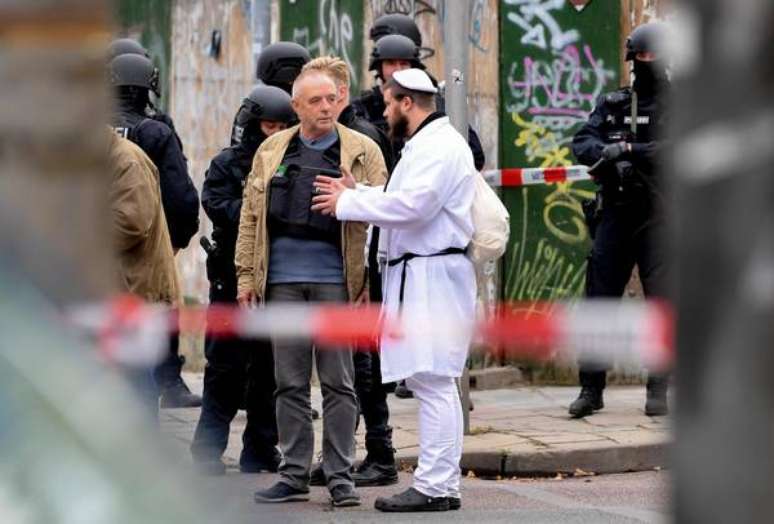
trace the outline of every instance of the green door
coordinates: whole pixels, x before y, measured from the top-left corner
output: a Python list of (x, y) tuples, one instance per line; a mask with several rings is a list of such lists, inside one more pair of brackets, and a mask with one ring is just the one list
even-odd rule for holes
[[(619, 86), (620, 4), (607, 0), (593, 0), (581, 9), (581, 1), (569, 2), (562, 0), (504, 0), (500, 3), (501, 47), (501, 167), (508, 168), (569, 166), (575, 163), (570, 147), (573, 135), (587, 118), (598, 96)], [(580, 297), (584, 290), (586, 258), (591, 244), (581, 210), (581, 200), (593, 197), (594, 183), (583, 181), (503, 188), (503, 199), (511, 214), (511, 240), (504, 259), (504, 299), (510, 301), (552, 301)], [(534, 312), (547, 313), (551, 306), (533, 305)]]
[(168, 0), (119, 0), (117, 21), (119, 25), (121, 34), (137, 39), (149, 52), (155, 64), (160, 70), (160, 83), (162, 95), (160, 102), (161, 107), (167, 109), (169, 101), (169, 81), (171, 74), (171, 16), (172, 2)]

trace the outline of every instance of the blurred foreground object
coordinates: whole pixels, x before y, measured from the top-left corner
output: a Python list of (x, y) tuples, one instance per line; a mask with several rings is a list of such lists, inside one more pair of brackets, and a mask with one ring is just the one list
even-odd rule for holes
[(0, 3), (0, 281), (0, 481), (0, 523), (75, 523), (206, 522), (187, 485), (174, 475), (161, 448), (161, 436), (149, 430), (147, 417), (138, 407), (128, 387), (116, 373), (96, 358), (96, 352), (84, 341), (73, 338), (59, 323), (56, 312), (68, 304), (103, 297), (113, 290), (115, 275), (109, 239), (110, 215), (107, 193), (106, 95), (104, 77), (104, 59), (109, 35), (107, 2), (94, 0), (5, 0)]
[[(159, 305), (146, 304), (136, 297), (123, 295), (109, 302), (74, 306), (66, 312), (69, 322), (97, 338), (101, 353), (108, 361), (124, 364), (142, 363), (158, 357), (159, 343), (170, 332), (181, 331), (194, 336), (206, 335), (218, 339), (248, 338), (309, 339), (322, 346), (354, 346), (362, 350), (378, 351), (376, 340), (385, 335), (391, 338), (411, 338), (418, 348), (429, 340), (446, 340), (453, 343), (474, 333), (476, 344), (493, 351), (529, 359), (573, 362), (581, 352), (600, 364), (618, 362), (623, 368), (636, 370), (643, 366), (660, 370), (669, 369), (673, 359), (673, 315), (670, 307), (661, 301), (627, 301), (596, 299), (572, 303), (552, 302), (550, 316), (534, 313), (550, 306), (542, 303), (503, 303), (492, 315), (463, 322), (450, 321), (447, 306), (437, 304), (426, 317), (408, 316), (385, 318), (379, 305), (353, 307), (335, 304), (296, 305), (280, 304), (251, 309), (225, 304), (212, 304), (207, 307), (186, 306), (176, 310)], [(138, 348), (133, 354), (127, 349), (133, 346)]]
[(109, 210), (106, 195), (107, 178), (104, 172), (106, 150), (103, 124), (107, 99), (104, 84), (104, 54), (108, 43), (106, 3), (93, 0), (38, 1), (6, 0), (0, 4), (0, 143), (3, 147), (0, 165), (0, 252), (5, 260), (57, 302), (99, 297), (109, 291), (112, 279), (108, 238)]
[(674, 120), (675, 147), (668, 172), (674, 185), (671, 223), (676, 227), (674, 241), (679, 277), (675, 287), (678, 320), (677, 411), (675, 460), (676, 472), (676, 523), (771, 522), (774, 514), (774, 343), (774, 178), (771, 171), (774, 154), (771, 143), (774, 126), (774, 49), (771, 25), (774, 20), (774, 2), (759, 0), (691, 0), (682, 2), (674, 17), (676, 42)]
[(110, 369), (85, 342), (74, 337), (60, 325), (54, 307), (15, 275), (0, 268), (0, 328), (4, 334), (0, 342), (0, 520), (3, 524), (32, 523), (131, 524), (143, 522), (184, 523), (212, 522), (197, 500), (193, 486), (170, 465), (170, 450), (165, 449), (160, 434), (151, 430), (148, 415), (135, 400), (132, 391), (115, 370)]

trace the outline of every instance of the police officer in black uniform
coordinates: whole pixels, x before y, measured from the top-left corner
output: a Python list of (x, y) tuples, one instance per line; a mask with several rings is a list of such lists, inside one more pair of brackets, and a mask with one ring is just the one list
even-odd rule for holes
[[(159, 170), (162, 202), (174, 252), (186, 247), (198, 229), (199, 197), (188, 172), (179, 137), (160, 114), (153, 107), (150, 100), (150, 92), (158, 93), (158, 71), (147, 56), (135, 53), (125, 53), (115, 57), (109, 62), (110, 80), (116, 91), (116, 106), (112, 121), (113, 127), (120, 135), (133, 141), (149, 156)], [(191, 393), (183, 381), (180, 374), (184, 359), (179, 354), (178, 335), (173, 335), (170, 340), (170, 351), (166, 359), (158, 366), (154, 373), (161, 397), (161, 407), (198, 407), (201, 403), (201, 398)]]
[[(666, 61), (661, 50), (665, 36), (664, 24), (650, 22), (635, 29), (626, 43), (626, 60), (633, 62), (634, 81), (632, 86), (601, 96), (588, 121), (575, 136), (572, 145), (573, 153), (582, 164), (593, 166), (590, 172), (600, 187), (594, 208), (587, 214), (594, 244), (588, 262), (586, 296), (591, 297), (621, 297), (636, 263), (645, 293), (647, 297), (664, 297), (666, 262), (662, 235), (664, 223), (663, 195), (659, 177), (658, 154), (665, 135), (665, 99), (669, 86)], [(575, 418), (590, 415), (604, 406), (602, 393), (606, 383), (606, 365), (586, 355), (580, 362), (581, 395), (570, 405), (569, 412)], [(650, 373), (647, 384), (646, 414), (653, 417), (667, 414), (667, 376)]]
[(396, 13), (391, 14), (386, 14), (379, 17), (374, 21), (369, 33), (369, 37), (374, 43), (385, 36), (393, 34), (399, 34), (408, 37), (414, 42), (417, 47), (421, 48), (422, 44), (422, 38), (421, 33), (413, 18), (404, 14)]
[[(247, 414), (247, 424), (243, 434), (243, 447), (240, 457), (240, 471), (250, 473), (265, 471), (276, 472), (280, 457), (276, 448), (277, 440), (274, 394), (275, 386), (273, 356), (270, 342), (230, 338), (225, 339), (207, 337), (205, 344), (206, 365), (204, 377), (204, 392), (202, 409), (191, 446), (194, 463), (202, 473), (221, 475), (226, 471), (221, 458), (228, 444), (229, 425), (244, 402)], [(232, 129), (231, 146), (223, 150), (213, 159), (205, 176), (202, 192), (202, 206), (213, 224), (213, 244), (203, 237), (202, 244), (207, 252), (207, 273), (210, 284), (210, 304), (236, 304), (237, 280), (234, 262), (244, 184), (250, 171), (254, 155), (262, 142), (269, 136), (285, 128), (295, 118), (289, 94), (277, 87), (261, 85), (255, 88), (243, 102), (237, 113)]]
[(292, 94), (292, 85), (302, 68), (311, 58), (309, 52), (302, 46), (294, 42), (282, 42), (272, 43), (262, 50), (257, 62), (257, 78), (265, 84), (281, 88), (289, 94)]
[[(151, 59), (151, 57), (147, 50), (138, 42), (129, 38), (121, 38), (115, 40), (110, 44), (108, 54), (108, 62), (118, 56), (126, 54), (136, 54)], [(149, 99), (145, 112), (147, 117), (157, 120), (167, 125), (172, 131), (182, 152), (183, 145), (176, 131), (172, 118), (155, 106), (152, 100)], [(160, 96), (160, 92), (154, 91), (156, 98)], [(157, 79), (159, 75), (157, 68), (155, 75)]]
[[(386, 109), (381, 91), (381, 85), (390, 79), (394, 71), (412, 68), (426, 69), (420, 58), (420, 46), (409, 37), (397, 33), (383, 36), (376, 41), (372, 51), (369, 69), (376, 72), (376, 77), (381, 81), (352, 102), (352, 106), (357, 114), (365, 118), (387, 133), (388, 129), (386, 120), (383, 114)], [(474, 164), (478, 170), (484, 169), (485, 157), (478, 135), (470, 126), (468, 132), (468, 142), (474, 157)], [(403, 146), (402, 140), (393, 140), (393, 154), (396, 158)], [(439, 95), (436, 100), (437, 111), (443, 111), (445, 106), (444, 98)], [(437, 87), (437, 81), (431, 76), (431, 79)]]

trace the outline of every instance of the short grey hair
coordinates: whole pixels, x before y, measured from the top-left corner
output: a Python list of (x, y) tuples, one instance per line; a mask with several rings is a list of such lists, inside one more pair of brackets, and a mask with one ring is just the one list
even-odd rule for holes
[(297, 99), (299, 95), (299, 86), (303, 80), (309, 77), (318, 76), (326, 79), (332, 83), (336, 87), (336, 83), (332, 76), (322, 71), (314, 69), (309, 69), (300, 73), (293, 83), (292, 88), (292, 99)]

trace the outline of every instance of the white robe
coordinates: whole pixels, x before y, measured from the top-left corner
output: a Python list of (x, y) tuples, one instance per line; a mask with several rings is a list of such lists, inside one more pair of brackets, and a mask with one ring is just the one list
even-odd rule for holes
[[(382, 187), (360, 188), (343, 192), (337, 202), (336, 215), (341, 220), (368, 222), (382, 228), (379, 248), (381, 260), (395, 260), (407, 253), (423, 255), (437, 253), (451, 247), (467, 248), (473, 233), (471, 210), (474, 193), (475, 168), (471, 151), (466, 141), (454, 128), (446, 116), (428, 123), (406, 143), (385, 192)], [(475, 319), (476, 283), (473, 265), (463, 253), (443, 256), (414, 258), (408, 262), (402, 313), (398, 312), (402, 264), (383, 268), (383, 311), (388, 321), (401, 316), (411, 326), (401, 339), (384, 334), (381, 343), (381, 370), (384, 383), (403, 379), (418, 373), (430, 373), (443, 376), (460, 377), (469, 351), (472, 325)], [(422, 336), (423, 332), (438, 321), (455, 328)]]

